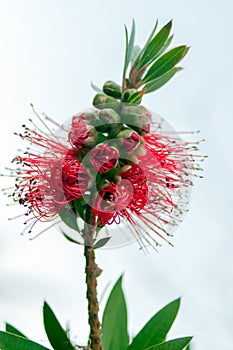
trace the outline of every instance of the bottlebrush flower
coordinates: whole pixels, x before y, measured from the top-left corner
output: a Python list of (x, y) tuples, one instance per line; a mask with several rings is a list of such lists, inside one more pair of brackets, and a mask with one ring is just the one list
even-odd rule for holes
[[(135, 26), (133, 25), (126, 52), (122, 85), (108, 80), (93, 98), (93, 108), (78, 114), (61, 126), (52, 121), (59, 129), (55, 132), (46, 126), (46, 131), (26, 128), (24, 133), (18, 136), (39, 149), (14, 158), (19, 168), (12, 170), (16, 177), (16, 183), (13, 199), (28, 208), (26, 214), (33, 217), (27, 221), (32, 227), (38, 220), (46, 221), (59, 217), (72, 229), (77, 228), (76, 222), (82, 220), (83, 226), (81, 233), (80, 242), (87, 243), (85, 236), (85, 223), (93, 226), (93, 238), (88, 237), (88, 244), (100, 238), (111, 236), (110, 245), (115, 245), (135, 239), (143, 246), (147, 243), (157, 244), (157, 236), (166, 239), (179, 224), (187, 210), (193, 173), (200, 168), (196, 163), (195, 152), (198, 142), (190, 143), (182, 140), (166, 121), (140, 104), (144, 94), (157, 90), (181, 69), (175, 65), (186, 55), (188, 49), (185, 45), (166, 51), (171, 41), (170, 32), (172, 23), (170, 22), (155, 35), (155, 28), (146, 44), (134, 59), (130, 69), (128, 63), (132, 61)], [(45, 124), (37, 114), (40, 121)]]
[[(109, 225), (122, 223), (121, 227), (122, 235), (119, 234), (119, 240), (115, 239), (115, 244), (120, 244), (123, 239), (122, 236), (127, 230), (131, 230), (131, 235), (157, 244), (157, 237), (167, 239), (180, 223), (187, 211), (189, 200), (190, 190), (192, 186), (192, 177), (197, 168), (194, 151), (197, 145), (182, 140), (170, 127), (164, 120), (153, 114), (154, 128), (158, 130), (156, 133), (148, 134), (143, 137), (144, 143), (145, 154), (138, 156), (138, 163), (130, 166), (120, 174), (122, 180), (128, 180), (124, 184), (124, 191), (125, 197), (122, 196), (121, 181), (117, 187), (113, 187), (112, 184), (99, 191), (93, 210), (97, 218), (98, 225), (108, 224)], [(132, 198), (126, 202), (124, 198)]]
[(83, 197), (84, 193), (87, 191), (90, 178), (88, 172), (85, 168), (80, 162), (79, 160), (75, 159), (64, 159), (64, 160), (61, 165), (62, 171), (62, 188), (64, 192), (67, 202)]
[[(82, 211), (90, 205), (94, 216), (94, 225), (102, 227), (100, 238), (109, 234), (109, 229), (114, 231), (117, 223), (121, 225), (120, 232), (112, 244), (116, 245), (124, 241), (136, 239), (157, 242), (156, 237), (167, 237), (178, 225), (186, 212), (189, 199), (189, 194), (192, 183), (192, 174), (197, 167), (194, 160), (195, 156), (192, 151), (196, 146), (182, 140), (164, 119), (148, 111), (146, 115), (150, 115), (152, 132), (141, 136), (133, 129), (125, 128), (124, 124), (120, 123), (122, 130), (112, 138), (110, 130), (109, 137), (102, 133), (103, 143), (96, 144), (87, 148), (85, 144), (81, 147), (81, 143), (76, 147), (70, 140), (70, 136), (76, 126), (84, 123), (84, 117), (81, 122), (76, 115), (72, 120), (59, 127), (59, 131), (50, 135), (42, 135), (37, 131), (25, 128), (25, 132), (19, 135), (23, 139), (38, 147), (38, 152), (32, 152), (16, 157), (13, 161), (18, 164), (15, 171), (16, 183), (13, 199), (27, 208), (26, 215), (31, 217), (26, 221), (30, 226), (30, 231), (37, 221), (49, 221), (58, 217), (61, 210), (66, 210), (67, 214), (80, 216), (78, 200), (82, 200)], [(98, 119), (99, 111), (95, 109), (90, 113), (96, 116), (91, 123), (95, 124)]]
[(119, 156), (120, 155), (117, 149), (107, 144), (101, 144), (91, 149), (90, 154), (90, 161), (95, 170), (99, 173), (102, 174), (115, 168), (117, 164)]
[[(12, 199), (27, 208), (26, 216), (33, 215), (26, 223), (34, 219), (32, 226), (38, 221), (49, 221), (55, 218), (61, 209), (65, 208), (68, 203), (83, 196), (88, 187), (90, 177), (87, 170), (83, 166), (77, 158), (77, 153), (58, 141), (54, 135), (48, 136), (44, 136), (36, 131), (25, 127), (25, 132), (18, 135), (23, 139), (38, 147), (37, 153), (33, 153), (29, 151), (22, 155), (14, 158), (13, 162), (17, 164), (17, 169), (12, 169), (12, 173), (16, 178), (15, 188)], [(69, 131), (66, 135), (69, 136)]]
[(138, 165), (135, 165), (125, 172), (121, 174), (121, 181), (117, 184), (112, 182), (101, 190), (99, 192), (94, 201), (93, 206), (93, 212), (96, 216), (98, 225), (102, 226), (106, 224), (111, 225), (113, 222), (120, 223), (121, 218), (127, 218), (130, 223), (132, 213), (139, 213), (141, 209), (143, 209), (147, 201), (148, 189), (146, 180), (145, 176), (142, 171)]

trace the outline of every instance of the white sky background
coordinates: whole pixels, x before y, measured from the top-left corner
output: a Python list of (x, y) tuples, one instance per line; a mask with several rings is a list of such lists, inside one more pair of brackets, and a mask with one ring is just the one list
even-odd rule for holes
[[(175, 44), (188, 44), (192, 48), (183, 63), (185, 70), (175, 77), (166, 87), (146, 98), (144, 104), (164, 117), (178, 130), (201, 130), (200, 137), (208, 140), (201, 148), (201, 153), (210, 155), (205, 164), (204, 180), (196, 180), (190, 211), (173, 239), (175, 249), (164, 244), (158, 255), (152, 250), (146, 257), (135, 244), (123, 248), (97, 252), (97, 261), (104, 271), (99, 279), (100, 294), (109, 281), (113, 283), (121, 273), (125, 272), (124, 284), (129, 308), (130, 334), (134, 334), (154, 312), (178, 296), (182, 296), (182, 308), (170, 336), (195, 335), (193, 350), (211, 349), (232, 350), (233, 307), (232, 202), (232, 104), (233, 57), (232, 38), (233, 4), (231, 0), (213, 1), (156, 1), (110, 1), (0, 0), (0, 65), (1, 173), (16, 153), (18, 139), (12, 134), (33, 115), (29, 105), (32, 101), (39, 112), (45, 112), (61, 123), (80, 110), (90, 107), (94, 93), (89, 85), (91, 80), (100, 86), (108, 79), (120, 81), (122, 72), (124, 48), (124, 23), (131, 27), (131, 19), (135, 18), (137, 29), (137, 43), (142, 45), (152, 29), (156, 19), (163, 25), (170, 19), (174, 19)], [(88, 330), (86, 313), (83, 250), (62, 238), (56, 230), (51, 230), (32, 242), (17, 234), (22, 230), (23, 220), (7, 222), (7, 217), (17, 215), (17, 207), (7, 208), (1, 197), (0, 266), (0, 322), (8, 321), (36, 340), (46, 345), (41, 309), (44, 298), (48, 301), (63, 324), (70, 319), (74, 335), (78, 333), (78, 340), (84, 342)], [(10, 179), (1, 179), (1, 188), (10, 185)]]

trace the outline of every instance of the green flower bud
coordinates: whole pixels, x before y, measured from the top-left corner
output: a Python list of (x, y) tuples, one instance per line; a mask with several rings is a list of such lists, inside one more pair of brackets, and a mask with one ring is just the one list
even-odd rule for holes
[(129, 156), (129, 162), (131, 162), (133, 166), (133, 164), (138, 164), (139, 162), (139, 161), (136, 155), (132, 154)]
[(129, 89), (127, 89), (123, 94), (122, 98), (122, 102), (126, 102), (132, 104), (140, 104), (142, 99), (141, 92), (140, 92), (133, 88)]
[(95, 113), (87, 112), (83, 112), (83, 113), (76, 115), (73, 116), (72, 123), (82, 123), (92, 125), (94, 125), (97, 119), (98, 119), (96, 114)]
[(113, 81), (108, 81), (104, 84), (103, 89), (104, 93), (109, 96), (113, 97), (117, 99), (121, 99), (122, 93), (121, 94), (121, 89), (120, 85), (119, 85)]
[(96, 94), (93, 101), (93, 105), (97, 108), (103, 110), (101, 109), (107, 108), (111, 108), (115, 110), (115, 111), (119, 111), (121, 107), (121, 103), (114, 98), (112, 97), (110, 97), (104, 94), (102, 94), (98, 93), (100, 94)]
[(100, 121), (105, 124), (109, 124), (120, 123), (120, 117), (118, 113), (112, 109), (110, 108), (106, 108), (101, 111), (100, 110), (99, 117)]
[(122, 108), (122, 115), (130, 114), (134, 114), (145, 115), (151, 118), (151, 114), (144, 106), (140, 105), (133, 105), (125, 103)]
[(118, 133), (116, 137), (120, 139), (120, 149), (124, 151), (125, 152), (131, 152), (135, 150), (139, 147), (141, 138), (135, 130), (129, 129), (124, 129)]
[(144, 115), (134, 114), (129, 114), (122, 116), (122, 122), (134, 130), (138, 132), (139, 135), (144, 135), (150, 132), (150, 121), (148, 117)]
[(133, 88), (125, 90), (122, 96), (122, 102), (128, 102), (128, 101), (131, 95), (132, 96), (136, 91), (137, 93), (137, 90)]
[(99, 118), (97, 122), (95, 123), (95, 127), (98, 132), (105, 133), (116, 133), (122, 126), (120, 119), (120, 115), (117, 112), (110, 108), (104, 108), (103, 110), (99, 112)]
[(94, 125), (97, 119), (97, 115), (93, 113), (90, 112), (86, 112), (82, 114), (82, 117), (84, 121), (85, 121), (89, 124)]
[(142, 146), (141, 145), (134, 151), (134, 155), (141, 156), (145, 155), (146, 153), (146, 149)]
[(90, 128), (88, 125), (87, 129), (89, 130), (90, 136), (84, 143), (86, 146), (90, 146), (95, 144), (98, 139), (98, 134), (95, 128), (94, 128), (90, 126)]
[(141, 105), (136, 107), (137, 108), (137, 112), (141, 115), (144, 115), (150, 118), (151, 120), (151, 114), (144, 106)]

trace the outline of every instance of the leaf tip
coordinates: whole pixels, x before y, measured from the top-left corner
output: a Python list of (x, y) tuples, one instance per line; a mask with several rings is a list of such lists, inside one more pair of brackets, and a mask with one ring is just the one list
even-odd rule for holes
[(123, 272), (118, 279), (117, 282), (118, 283), (121, 285), (122, 285), (122, 283), (125, 272)]
[(43, 310), (44, 314), (46, 311), (51, 310), (51, 309), (47, 301), (45, 300), (44, 299), (43, 306)]
[(166, 28), (170, 30), (172, 27), (173, 21), (172, 19), (165, 25), (165, 29)]

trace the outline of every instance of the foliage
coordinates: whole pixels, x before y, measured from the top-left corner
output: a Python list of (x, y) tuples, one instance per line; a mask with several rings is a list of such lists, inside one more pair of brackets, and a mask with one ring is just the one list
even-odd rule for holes
[[(126, 301), (122, 286), (122, 275), (115, 284), (109, 296), (103, 313), (102, 326), (102, 339), (103, 349), (108, 350), (184, 350), (182, 349), (190, 350), (189, 344), (192, 338), (189, 336), (166, 341), (167, 335), (177, 315), (180, 304), (180, 299), (176, 299), (164, 307), (149, 319), (148, 321), (131, 341), (128, 332), (128, 321)], [(74, 350), (76, 347), (71, 342), (66, 332), (60, 324), (50, 306), (45, 302), (43, 308), (44, 327), (48, 338), (51, 345), (54, 350)], [(6, 332), (0, 332), (0, 350), (48, 350), (47, 348), (30, 340), (14, 327), (7, 323), (6, 326)]]

